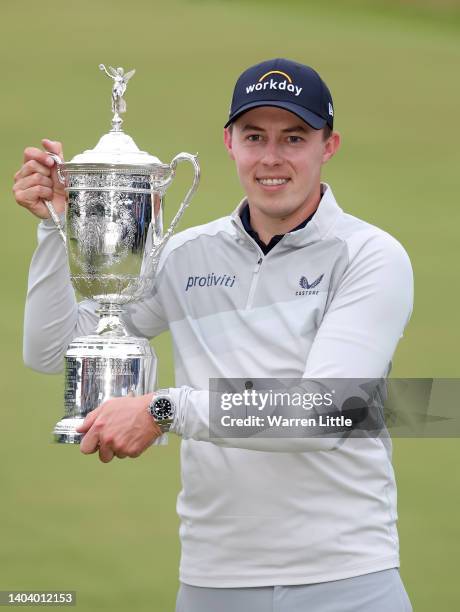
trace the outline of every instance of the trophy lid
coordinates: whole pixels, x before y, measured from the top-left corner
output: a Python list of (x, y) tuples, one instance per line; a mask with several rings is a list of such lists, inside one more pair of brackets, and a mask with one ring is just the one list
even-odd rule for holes
[(126, 112), (127, 105), (124, 97), (129, 79), (134, 75), (135, 69), (125, 73), (122, 67), (113, 68), (112, 66), (106, 67), (100, 63), (99, 68), (112, 79), (112, 110), (113, 114), (111, 131), (102, 136), (94, 149), (90, 149), (73, 157), (71, 161), (64, 164), (67, 170), (74, 171), (82, 170), (81, 166), (88, 167), (100, 166), (104, 167), (109, 166), (126, 167), (142, 171), (158, 171), (162, 174), (171, 169), (167, 164), (163, 164), (157, 157), (139, 149), (132, 138), (121, 129), (123, 121), (121, 114)]
[(104, 164), (128, 166), (151, 166), (164, 165), (157, 157), (139, 149), (132, 138), (120, 129), (115, 131), (113, 130), (102, 136), (94, 149), (87, 150), (73, 157), (69, 164)]

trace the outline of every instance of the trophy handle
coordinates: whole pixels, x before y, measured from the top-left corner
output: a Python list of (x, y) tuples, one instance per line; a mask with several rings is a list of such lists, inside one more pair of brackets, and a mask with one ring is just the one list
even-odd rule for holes
[(187, 161), (193, 165), (194, 169), (194, 175), (193, 182), (178, 210), (172, 221), (170, 226), (159, 243), (153, 247), (150, 253), (150, 257), (154, 258), (157, 265), (159, 257), (164, 247), (174, 231), (185, 210), (188, 206), (199, 184), (200, 178), (200, 167), (198, 161), (198, 155), (194, 155), (183, 152), (175, 156), (171, 162), (170, 166), (172, 171), (168, 182), (174, 178), (178, 162)]
[[(66, 246), (66, 236), (58, 215), (51, 201), (43, 200), (49, 212), (51, 218), (57, 228), (65, 246)], [(47, 154), (56, 161), (56, 166), (58, 178), (61, 183), (64, 184), (65, 180), (60, 170), (60, 166), (63, 162), (57, 154), (51, 153)]]

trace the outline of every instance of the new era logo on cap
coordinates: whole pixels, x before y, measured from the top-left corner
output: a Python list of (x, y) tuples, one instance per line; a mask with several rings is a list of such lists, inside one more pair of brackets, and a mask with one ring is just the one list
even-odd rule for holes
[(334, 114), (331, 94), (319, 75), (315, 70), (308, 66), (285, 59), (280, 58), (264, 62), (249, 68), (241, 74), (235, 86), (229, 116), (226, 127), (246, 111), (259, 106), (272, 106), (279, 107), (294, 113), (316, 129), (320, 129), (327, 124), (333, 129), (333, 118)]

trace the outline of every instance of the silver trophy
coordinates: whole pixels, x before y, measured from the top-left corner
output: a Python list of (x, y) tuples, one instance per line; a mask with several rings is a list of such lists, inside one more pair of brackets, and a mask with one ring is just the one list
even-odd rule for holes
[[(94, 335), (75, 338), (68, 347), (65, 357), (65, 415), (54, 428), (55, 442), (79, 444), (83, 436), (75, 431), (88, 413), (110, 397), (145, 394), (154, 389), (156, 370), (156, 358), (148, 340), (128, 335), (120, 316), (124, 305), (141, 299), (152, 290), (161, 253), (198, 186), (200, 170), (196, 156), (185, 153), (177, 154), (169, 165), (161, 162), (158, 158), (139, 150), (132, 138), (123, 132), (121, 114), (127, 110), (124, 96), (128, 81), (136, 71), (125, 72), (121, 67), (107, 69), (101, 63), (100, 68), (113, 80), (112, 95), (112, 129), (100, 139), (96, 147), (76, 156), (69, 162), (65, 162), (55, 155), (49, 154), (56, 160), (59, 180), (66, 186), (66, 223), (65, 232), (51, 202), (45, 202), (66, 246), (72, 284), (82, 296), (98, 302), (100, 320)], [(193, 183), (167, 231), (163, 233), (163, 211), (165, 191), (174, 178), (177, 164), (182, 161), (190, 162), (194, 169)]]

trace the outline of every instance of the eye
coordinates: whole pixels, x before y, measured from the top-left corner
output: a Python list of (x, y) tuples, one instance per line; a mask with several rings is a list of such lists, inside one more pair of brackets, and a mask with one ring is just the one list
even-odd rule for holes
[(250, 142), (258, 142), (262, 140), (262, 136), (259, 134), (250, 134), (247, 136), (247, 140)]
[(289, 137), (288, 135), (288, 142), (292, 144), (296, 144), (304, 141), (304, 139), (302, 137), (294, 135), (290, 135)]

